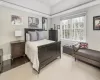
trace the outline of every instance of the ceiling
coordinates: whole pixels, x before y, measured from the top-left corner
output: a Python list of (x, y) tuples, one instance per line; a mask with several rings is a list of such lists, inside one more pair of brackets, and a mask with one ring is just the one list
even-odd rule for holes
[(65, 0), (63, 1), (62, 1), (59, 3), (51, 7), (51, 13), (54, 14), (67, 10), (77, 7), (87, 4), (95, 0)]
[[(30, 12), (28, 11), (32, 12), (48, 16), (56, 15), (62, 13), (63, 13), (70, 10), (70, 11), (74, 9), (76, 10), (76, 7), (79, 11), (80, 7), (79, 9), (80, 6), (83, 10), (83, 6), (87, 6), (85, 8), (89, 5), (89, 6), (93, 6), (93, 4), (96, 5), (94, 4), (100, 3), (100, 0), (29, 0), (31, 1), (27, 0), (0, 0), (0, 4), (1, 6), (5, 6), (21, 10), (24, 10)], [(93, 2), (95, 3), (92, 3)]]
[(65, 1), (63, 0), (37, 0), (49, 6), (53, 6), (62, 1)]
[(58, 5), (63, 2), (65, 2), (71, 5), (71, 4), (76, 3), (77, 3), (77, 5), (80, 3), (86, 3), (84, 2), (94, 1), (92, 0), (37, 0), (45, 4), (46, 5), (50, 6), (51, 7), (56, 6), (58, 3)]

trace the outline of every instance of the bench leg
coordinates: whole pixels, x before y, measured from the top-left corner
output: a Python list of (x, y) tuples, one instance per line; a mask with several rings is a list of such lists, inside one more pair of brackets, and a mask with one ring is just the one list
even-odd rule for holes
[(38, 72), (39, 75), (40, 73), (40, 66), (37, 72)]
[(38, 74), (40, 74), (40, 71), (38, 71)]
[(77, 60), (75, 57), (75, 62)]

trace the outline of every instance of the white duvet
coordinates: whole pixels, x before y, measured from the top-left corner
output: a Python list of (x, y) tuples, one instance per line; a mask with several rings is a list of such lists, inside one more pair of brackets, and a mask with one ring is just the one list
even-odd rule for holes
[(32, 67), (38, 71), (39, 69), (39, 65), (38, 52), (38, 46), (39, 46), (43, 45), (48, 44), (55, 42), (50, 40), (45, 39), (43, 40), (36, 41), (30, 42), (32, 41), (27, 41), (25, 45), (25, 53), (32, 63), (33, 64)]

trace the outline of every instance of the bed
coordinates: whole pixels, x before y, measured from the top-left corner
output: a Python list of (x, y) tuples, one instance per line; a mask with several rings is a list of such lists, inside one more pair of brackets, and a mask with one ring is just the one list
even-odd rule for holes
[(27, 41), (26, 38), (26, 34), (30, 31), (34, 32), (35, 31), (39, 31), (37, 32), (42, 31), (44, 30), (40, 29), (33, 29), (25, 28), (25, 53), (27, 57), (28, 57), (32, 64), (33, 69), (38, 72), (39, 75), (40, 71), (40, 70), (53, 61), (59, 57), (60, 59), (61, 57), (61, 42), (60, 41), (58, 42), (53, 41), (45, 39), (41, 40), (33, 41)]

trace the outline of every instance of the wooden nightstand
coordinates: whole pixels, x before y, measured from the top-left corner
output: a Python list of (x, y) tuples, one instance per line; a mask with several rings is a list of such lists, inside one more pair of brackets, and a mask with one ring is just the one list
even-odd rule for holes
[(14, 59), (25, 55), (25, 42), (23, 41), (15, 41), (11, 42), (11, 55), (12, 61)]
[(2, 72), (3, 62), (3, 51), (4, 50), (0, 49), (0, 74)]

